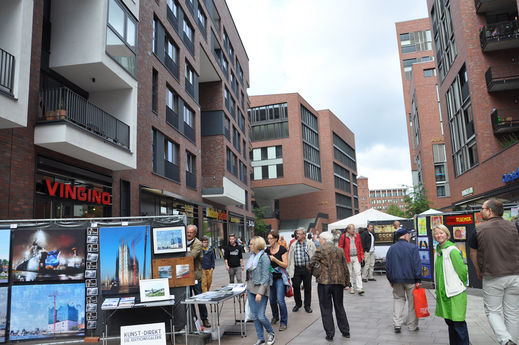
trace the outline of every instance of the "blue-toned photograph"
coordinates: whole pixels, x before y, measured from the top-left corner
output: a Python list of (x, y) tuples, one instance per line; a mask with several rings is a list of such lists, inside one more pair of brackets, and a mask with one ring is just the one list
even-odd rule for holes
[(101, 288), (103, 294), (139, 293), (139, 279), (151, 279), (152, 275), (151, 264), (151, 242), (149, 226), (128, 226), (126, 227), (114, 227), (100, 228), (100, 250)]
[(81, 283), (69, 284), (27, 285), (12, 286), (10, 329), (10, 340), (24, 340), (42, 338), (57, 337), (84, 336), (85, 324), (85, 285)]
[(9, 287), (5, 286), (4, 287), (0, 287), (0, 342), (5, 342), (6, 340), (7, 313), (8, 293), (8, 288)]
[(8, 274), (9, 270), (9, 265), (10, 245), (11, 233), (10, 229), (0, 229), (0, 283), (7, 283), (9, 278)]
[(430, 258), (429, 251), (425, 251), (421, 250), (419, 252), (420, 259), (422, 264), (430, 264)]
[(187, 248), (186, 238), (185, 233), (185, 226), (180, 226), (176, 227), (154, 228), (153, 230), (154, 250), (154, 254), (174, 253), (179, 252), (185, 252)]

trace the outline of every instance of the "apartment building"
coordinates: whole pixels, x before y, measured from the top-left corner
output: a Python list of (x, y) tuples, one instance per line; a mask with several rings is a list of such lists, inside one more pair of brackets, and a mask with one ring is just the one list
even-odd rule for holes
[(251, 96), (251, 107), (249, 111), (252, 147), (251, 158), (253, 186), (255, 205), (265, 208), (267, 221), (275, 230), (292, 231), (301, 225), (305, 229), (319, 232), (328, 228), (327, 224), (350, 216), (359, 212), (356, 157), (354, 135), (340, 119), (329, 110), (316, 110), (297, 93)]
[(369, 189), (369, 183), (368, 178), (361, 176), (358, 179), (359, 190), (360, 208), (360, 212), (366, 211), (368, 209), (373, 208), (383, 212), (386, 212), (391, 205), (395, 205), (402, 210), (405, 210), (405, 204), (404, 199), (407, 194), (407, 188), (401, 188), (375, 189)]
[(453, 0), (449, 1), (427, 0), (439, 82), (439, 94), (444, 131), (452, 207), (457, 209), (480, 205), (486, 198), (495, 197), (507, 202), (519, 202), (519, 182), (517, 178), (519, 162), (519, 98), (517, 94), (519, 87), (519, 64), (517, 60), (519, 41), (517, 20), (518, 6), (516, 0)]
[(0, 4), (0, 138), (3, 144), (0, 149), (4, 162), (0, 167), (0, 215), (1, 219), (162, 215), (185, 212), (192, 223), (199, 225), (214, 242), (219, 242), (231, 232), (245, 238), (253, 224), (250, 202), (248, 119), (245, 115), (248, 105), (248, 57), (225, 0), (158, 0), (154, 1), (118, 0), (69, 1), (63, 0), (20, 1), (8, 0)]
[(408, 135), (414, 189), (421, 188), (434, 208), (444, 208), (450, 206), (450, 187), (445, 146), (444, 130), (442, 121), (439, 97), (439, 85), (437, 77), (436, 66), (432, 44), (431, 26), (428, 18), (396, 23), (396, 29), (399, 51), (399, 56)]

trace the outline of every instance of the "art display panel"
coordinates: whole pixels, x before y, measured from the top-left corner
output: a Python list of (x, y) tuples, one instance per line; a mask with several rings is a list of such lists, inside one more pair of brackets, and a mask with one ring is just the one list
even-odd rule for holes
[(101, 284), (102, 294), (126, 294), (139, 293), (139, 281), (142, 279), (151, 279), (152, 275), (151, 264), (151, 244), (150, 231), (148, 226), (128, 226), (126, 227), (104, 227), (100, 228), (100, 275), (99, 279)]
[(194, 273), (194, 262), (193, 257), (186, 257), (167, 258), (159, 259), (155, 259), (152, 261), (153, 269), (153, 278), (168, 278), (169, 283), (169, 287), (176, 287), (191, 286), (195, 284)]
[(80, 336), (84, 336), (85, 326), (85, 285), (82, 283), (73, 283), (71, 284), (23, 285), (17, 285), (12, 287), (10, 330), (10, 340), (26, 340), (42, 338)]
[(7, 283), (9, 278), (9, 269), (10, 247), (11, 233), (10, 229), (0, 229), (0, 283)]
[(85, 267), (85, 246), (86, 234), (84, 229), (79, 230), (63, 229), (36, 229), (32, 230), (17, 230), (13, 232), (12, 255), (12, 276), (13, 282), (30, 282), (53, 281), (62, 281), (66, 280), (73, 281), (83, 280)]

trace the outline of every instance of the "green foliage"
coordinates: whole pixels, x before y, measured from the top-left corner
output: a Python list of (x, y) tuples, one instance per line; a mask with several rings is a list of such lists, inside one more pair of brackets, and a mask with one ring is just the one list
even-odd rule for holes
[(430, 208), (430, 203), (427, 199), (424, 188), (421, 184), (420, 186), (414, 188), (414, 191), (404, 197), (405, 209), (406, 209), (405, 214), (405, 218), (411, 218), (418, 214), (422, 213)]
[(405, 215), (404, 211), (400, 209), (397, 205), (393, 204), (388, 207), (388, 208), (385, 212), (388, 214), (398, 217), (404, 218), (405, 216)]
[(255, 216), (254, 233), (257, 236), (266, 237), (268, 233), (270, 230), (270, 225), (266, 224), (264, 220), (264, 216), (267, 210), (268, 210), (268, 206), (265, 206), (261, 207), (252, 209)]

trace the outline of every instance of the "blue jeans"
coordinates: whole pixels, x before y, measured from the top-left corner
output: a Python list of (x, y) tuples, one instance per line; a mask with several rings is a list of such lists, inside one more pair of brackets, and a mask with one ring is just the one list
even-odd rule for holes
[[(273, 318), (280, 319), (280, 325), (287, 325), (287, 321), (288, 317), (286, 304), (285, 301), (285, 286), (283, 283), (283, 278), (279, 279), (274, 279), (272, 284), (270, 288), (270, 304)], [(278, 315), (281, 314), (281, 319)], [(279, 310), (277, 309), (279, 304)]]
[(444, 319), (448, 326), (449, 338), (449, 345), (469, 345), (469, 336), (467, 328), (467, 325), (465, 321), (453, 321), (449, 319)]
[(266, 318), (265, 314), (268, 298), (267, 296), (262, 296), (261, 300), (258, 304), (255, 300), (256, 294), (251, 294), (253, 293), (248, 292), (248, 300), (251, 312), (254, 318), (254, 324), (256, 329), (258, 340), (264, 341), (264, 333), (263, 329), (269, 333), (274, 333), (272, 326), (268, 319)]
[[(207, 309), (205, 304), (198, 304), (198, 307), (201, 321), (202, 320), (207, 320), (208, 318), (208, 314)], [(202, 293), (201, 280), (199, 280), (196, 284), (191, 287), (192, 289), (193, 295), (197, 295)], [(193, 314), (194, 312), (194, 305), (193, 307)]]

